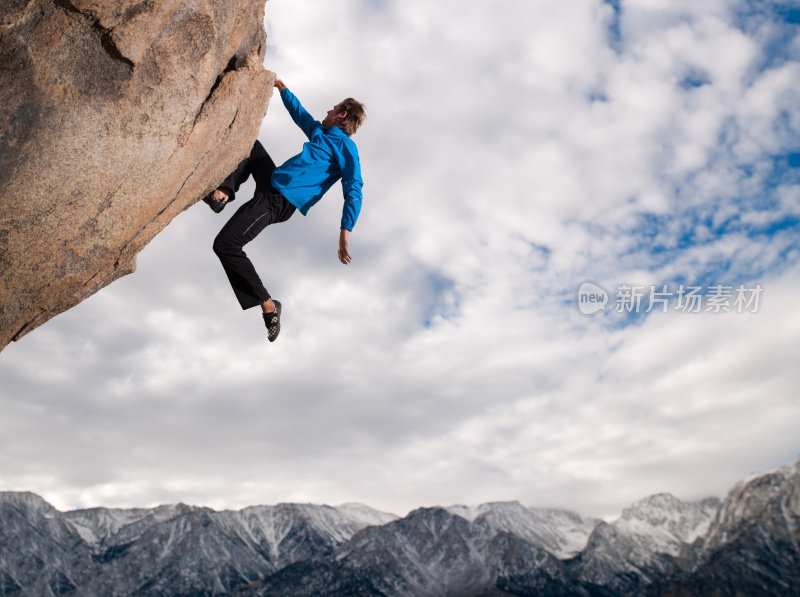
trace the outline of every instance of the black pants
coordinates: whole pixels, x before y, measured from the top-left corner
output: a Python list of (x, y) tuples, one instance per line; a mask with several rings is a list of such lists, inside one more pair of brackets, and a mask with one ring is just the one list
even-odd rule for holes
[(221, 230), (214, 241), (213, 249), (220, 260), (242, 309), (247, 309), (261, 304), (269, 299), (270, 295), (262, 283), (252, 263), (243, 250), (243, 246), (252, 240), (269, 224), (283, 222), (289, 219), (296, 209), (270, 184), (271, 176), (276, 167), (273, 161), (260, 143), (256, 141), (250, 153), (226, 179), (218, 188), (228, 191), (232, 200), (239, 187), (252, 174), (256, 183), (255, 196), (239, 208)]

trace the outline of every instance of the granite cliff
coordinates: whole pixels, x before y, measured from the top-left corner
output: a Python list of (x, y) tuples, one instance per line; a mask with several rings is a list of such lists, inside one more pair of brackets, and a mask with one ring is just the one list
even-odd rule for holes
[(179, 213), (212, 189), (248, 152), (263, 119), (272, 90), (273, 75), (262, 67), (266, 43), (263, 21), (265, 0), (231, 0), (223, 3), (210, 0), (8, 0), (0, 6), (0, 318), (0, 349), (134, 269), (138, 252)]

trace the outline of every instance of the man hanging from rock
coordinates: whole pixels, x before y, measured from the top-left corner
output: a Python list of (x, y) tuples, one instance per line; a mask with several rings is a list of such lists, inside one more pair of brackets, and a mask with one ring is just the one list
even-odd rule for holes
[(243, 246), (252, 240), (268, 225), (287, 221), (297, 209), (304, 215), (315, 205), (332, 185), (341, 178), (344, 198), (338, 246), (338, 259), (345, 265), (351, 262), (349, 251), (349, 236), (361, 210), (363, 185), (357, 148), (351, 137), (365, 120), (365, 107), (353, 98), (345, 99), (330, 110), (321, 122), (314, 119), (281, 80), (276, 80), (275, 85), (289, 114), (308, 138), (301, 152), (277, 168), (259, 141), (255, 142), (250, 155), (204, 200), (217, 214), (233, 199), (240, 186), (252, 174), (256, 183), (255, 196), (240, 207), (215, 238), (213, 248), (220, 260), (242, 309), (247, 309), (260, 304), (270, 343), (276, 339), (280, 330), (281, 302), (273, 300), (262, 283), (252, 263), (243, 250)]

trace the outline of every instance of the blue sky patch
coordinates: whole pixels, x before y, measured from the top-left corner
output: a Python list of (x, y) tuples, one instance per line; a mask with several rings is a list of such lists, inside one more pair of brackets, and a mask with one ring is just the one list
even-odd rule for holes
[(458, 311), (460, 302), (455, 292), (455, 281), (444, 276), (437, 272), (433, 272), (428, 274), (427, 278), (429, 286), (429, 291), (430, 303), (423, 315), (423, 321), (426, 328), (430, 327), (436, 318), (451, 319)]
[(621, 0), (603, 0), (604, 3), (612, 7), (614, 12), (614, 15), (608, 29), (607, 35), (609, 44), (611, 48), (619, 52), (621, 50), (622, 46), (621, 19), (622, 15)]
[(711, 81), (709, 74), (705, 71), (693, 68), (690, 68), (686, 74), (680, 82), (680, 87), (684, 89), (689, 89), (701, 87), (710, 83)]

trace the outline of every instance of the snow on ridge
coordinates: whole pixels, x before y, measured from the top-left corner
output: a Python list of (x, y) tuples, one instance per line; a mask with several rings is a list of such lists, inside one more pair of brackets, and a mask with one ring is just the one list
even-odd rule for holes
[(216, 511), (210, 508), (180, 504), (162, 505), (150, 508), (109, 508), (101, 507), (83, 508), (61, 512), (34, 492), (0, 492), (0, 503), (19, 507), (47, 518), (58, 518), (67, 523), (91, 549), (98, 549), (104, 542), (133, 540), (148, 528), (194, 512), (206, 512), (215, 522), (228, 530), (259, 543), (265, 541), (276, 555), (281, 542), (300, 521), (337, 543), (341, 543), (351, 538), (353, 534), (368, 526), (379, 526), (398, 519), (396, 515), (380, 511), (362, 504), (350, 503), (334, 507), (326, 505), (284, 503), (271, 506), (250, 506), (237, 510)]
[(740, 491), (754, 482), (766, 477), (775, 476), (779, 476), (787, 479), (792, 476), (800, 473), (800, 456), (795, 462), (775, 468), (771, 470), (763, 472), (755, 472), (740, 480), (729, 490), (729, 494), (733, 494)]
[(594, 518), (585, 517), (572, 511), (549, 508), (529, 508), (516, 501), (486, 503), (476, 506), (454, 505), (445, 509), (452, 514), (461, 517), (474, 524), (483, 524), (495, 531), (512, 533), (532, 544), (541, 546), (559, 559), (569, 559), (584, 549), (594, 529), (600, 521)]
[(75, 530), (91, 547), (96, 548), (101, 543), (121, 533), (131, 536), (138, 536), (137, 529), (143, 529), (155, 524), (159, 524), (190, 512), (202, 510), (201, 508), (179, 504), (171, 504), (148, 508), (111, 508), (99, 507), (80, 509), (60, 513), (61, 518), (72, 526)]
[[(251, 506), (238, 510), (217, 511), (183, 504), (159, 506), (155, 508), (110, 509), (106, 508), (81, 509), (61, 514), (36, 494), (0, 492), (0, 501), (25, 503), (48, 516), (62, 516), (90, 546), (95, 547), (119, 534), (118, 540), (138, 536), (145, 528), (191, 512), (203, 510), (219, 525), (254, 542), (268, 545), (276, 557), (283, 539), (301, 522), (336, 543), (343, 543), (365, 527), (381, 526), (400, 519), (397, 515), (381, 511), (359, 503), (346, 503), (335, 506), (308, 504), (283, 503), (272, 506)], [(448, 513), (497, 532), (508, 532), (544, 548), (559, 559), (568, 559), (583, 551), (600, 520), (566, 510), (550, 508), (529, 508), (516, 501), (499, 501), (472, 506), (457, 504), (442, 509)], [(657, 549), (672, 553), (679, 542), (690, 542), (707, 532), (719, 507), (719, 501), (683, 502), (672, 495), (664, 493), (641, 499), (625, 509), (613, 526), (627, 536), (636, 537), (652, 536), (650, 541), (658, 545)]]
[(359, 503), (351, 502), (335, 506), (334, 509), (366, 524), (366, 526), (380, 526), (399, 519), (399, 515), (375, 509), (369, 506)]
[(95, 547), (104, 539), (113, 535), (122, 528), (146, 517), (151, 512), (143, 509), (120, 509), (91, 508), (71, 511), (63, 514), (64, 519), (70, 523), (83, 540), (91, 546)]
[(764, 473), (754, 474), (737, 483), (729, 490), (710, 527), (707, 536), (706, 549), (710, 550), (726, 542), (741, 522), (756, 515), (755, 513), (765, 510), (774, 499), (782, 497), (787, 492), (787, 487), (800, 486), (800, 458), (794, 463), (780, 467)]
[(476, 518), (485, 512), (486, 505), (472, 506), (457, 504), (445, 508), (445, 510), (454, 515), (461, 517), (471, 523), (475, 521)]
[(39, 495), (29, 491), (2, 491), (0, 494), (0, 503), (4, 503), (29, 508), (48, 517), (56, 516), (59, 512), (52, 505)]
[(495, 501), (493, 502), (488, 502), (475, 506), (469, 506), (461, 504), (456, 504), (443, 508), (450, 513), (465, 519), (469, 522), (476, 522), (476, 520), (490, 512), (507, 512), (505, 513), (517, 512), (521, 510), (530, 511), (518, 501)]
[(637, 501), (623, 511), (622, 515), (610, 525), (618, 536), (623, 537), (639, 546), (638, 552), (641, 562), (647, 562), (653, 555), (661, 553), (677, 556), (685, 544), (691, 543), (699, 537), (706, 535), (720, 508), (720, 500), (716, 498), (706, 498), (700, 501), (684, 502), (668, 492), (652, 495)]
[(379, 511), (361, 504), (346, 504), (335, 507), (326, 505), (281, 503), (273, 506), (250, 506), (238, 511), (225, 511), (227, 525), (242, 526), (252, 541), (257, 543), (266, 542), (273, 556), (277, 558), (280, 544), (298, 524), (304, 524), (337, 544), (348, 540), (357, 532), (369, 526), (379, 526), (397, 519), (395, 515)]

